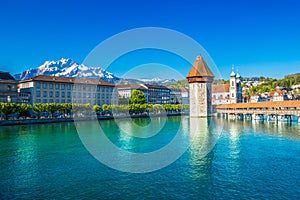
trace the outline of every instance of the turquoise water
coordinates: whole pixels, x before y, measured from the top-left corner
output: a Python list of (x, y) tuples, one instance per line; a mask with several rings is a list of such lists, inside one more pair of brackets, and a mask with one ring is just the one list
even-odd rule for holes
[[(207, 129), (215, 131), (216, 125), (224, 125), (221, 136), (211, 134), (203, 135), (206, 126), (199, 127), (187, 118), (184, 118), (185, 122), (180, 128), (181, 117), (168, 117), (161, 132), (149, 138), (138, 138), (127, 135), (111, 120), (99, 122), (107, 137), (118, 147), (130, 152), (151, 152), (161, 148), (171, 142), (177, 132), (182, 129), (182, 146), (177, 144), (179, 149), (191, 142), (191, 145), (180, 158), (168, 166), (159, 170), (147, 173), (128, 173), (112, 169), (95, 159), (83, 145), (77, 133), (74, 123), (65, 123), (0, 127), (0, 199), (89, 199), (201, 199), (299, 199), (300, 195), (300, 124), (283, 124), (263, 123), (248, 121), (231, 121), (220, 119), (212, 119), (214, 124)], [(135, 131), (133, 124), (145, 127), (151, 122), (158, 126), (162, 124), (165, 120), (158, 119), (135, 119), (132, 123), (126, 120), (119, 122)], [(81, 137), (94, 138), (94, 122), (80, 122), (82, 127), (87, 127), (85, 132), (81, 133)], [(132, 167), (132, 159), (120, 156), (116, 158), (121, 164)], [(197, 137), (192, 137), (192, 132)], [(197, 124), (205, 123), (201, 121)]]

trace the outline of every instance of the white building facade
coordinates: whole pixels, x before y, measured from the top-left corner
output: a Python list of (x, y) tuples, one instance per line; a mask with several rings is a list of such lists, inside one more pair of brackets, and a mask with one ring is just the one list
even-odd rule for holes
[(230, 75), (230, 83), (228, 84), (214, 84), (212, 88), (212, 95), (213, 95), (212, 99), (213, 105), (217, 105), (235, 103), (239, 103), (243, 102), (242, 91), (241, 80), (241, 76), (233, 71), (232, 71)]
[(89, 103), (92, 105), (99, 104), (97, 105), (110, 104), (118, 104), (118, 94), (114, 89), (114, 85), (103, 81), (97, 80), (93, 80), (57, 77), (51, 76), (37, 76), (27, 80), (23, 80), (19, 82), (19, 88), (20, 92), (30, 94), (30, 104), (39, 103), (73, 103), (84, 104)]

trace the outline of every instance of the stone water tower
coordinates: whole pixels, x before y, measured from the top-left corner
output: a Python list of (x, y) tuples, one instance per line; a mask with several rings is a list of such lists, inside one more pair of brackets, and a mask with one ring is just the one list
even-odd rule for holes
[(214, 75), (206, 63), (201, 55), (199, 55), (196, 60), (189, 73), (187, 77), (189, 83), (190, 97), (190, 117), (208, 117), (212, 115), (212, 83), (214, 79)]

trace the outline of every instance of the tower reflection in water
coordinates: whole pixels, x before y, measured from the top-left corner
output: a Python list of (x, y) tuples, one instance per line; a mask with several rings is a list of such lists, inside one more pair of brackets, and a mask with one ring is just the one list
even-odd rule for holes
[(192, 152), (196, 155), (194, 155), (196, 159), (200, 159), (206, 156), (213, 148), (217, 142), (222, 132), (223, 128), (223, 120), (217, 120), (213, 118), (190, 118), (190, 130), (191, 146)]
[(190, 165), (188, 173), (191, 178), (199, 184), (197, 187), (202, 188), (206, 188), (202, 194), (204, 198), (210, 199), (216, 197), (215, 190), (215, 181), (214, 177), (216, 172), (214, 164), (215, 154), (213, 149), (221, 135), (223, 128), (223, 120), (214, 118), (190, 118), (190, 148), (189, 153)]

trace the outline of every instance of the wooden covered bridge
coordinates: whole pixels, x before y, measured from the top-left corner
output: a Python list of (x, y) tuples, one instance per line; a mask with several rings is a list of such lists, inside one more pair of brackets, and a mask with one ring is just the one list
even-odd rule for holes
[(245, 103), (227, 104), (220, 105), (216, 107), (217, 114), (226, 118), (239, 119), (253, 119), (262, 120), (275, 121), (282, 120), (291, 122), (296, 119), (300, 124), (300, 100), (292, 100), (288, 101), (268, 102)]

